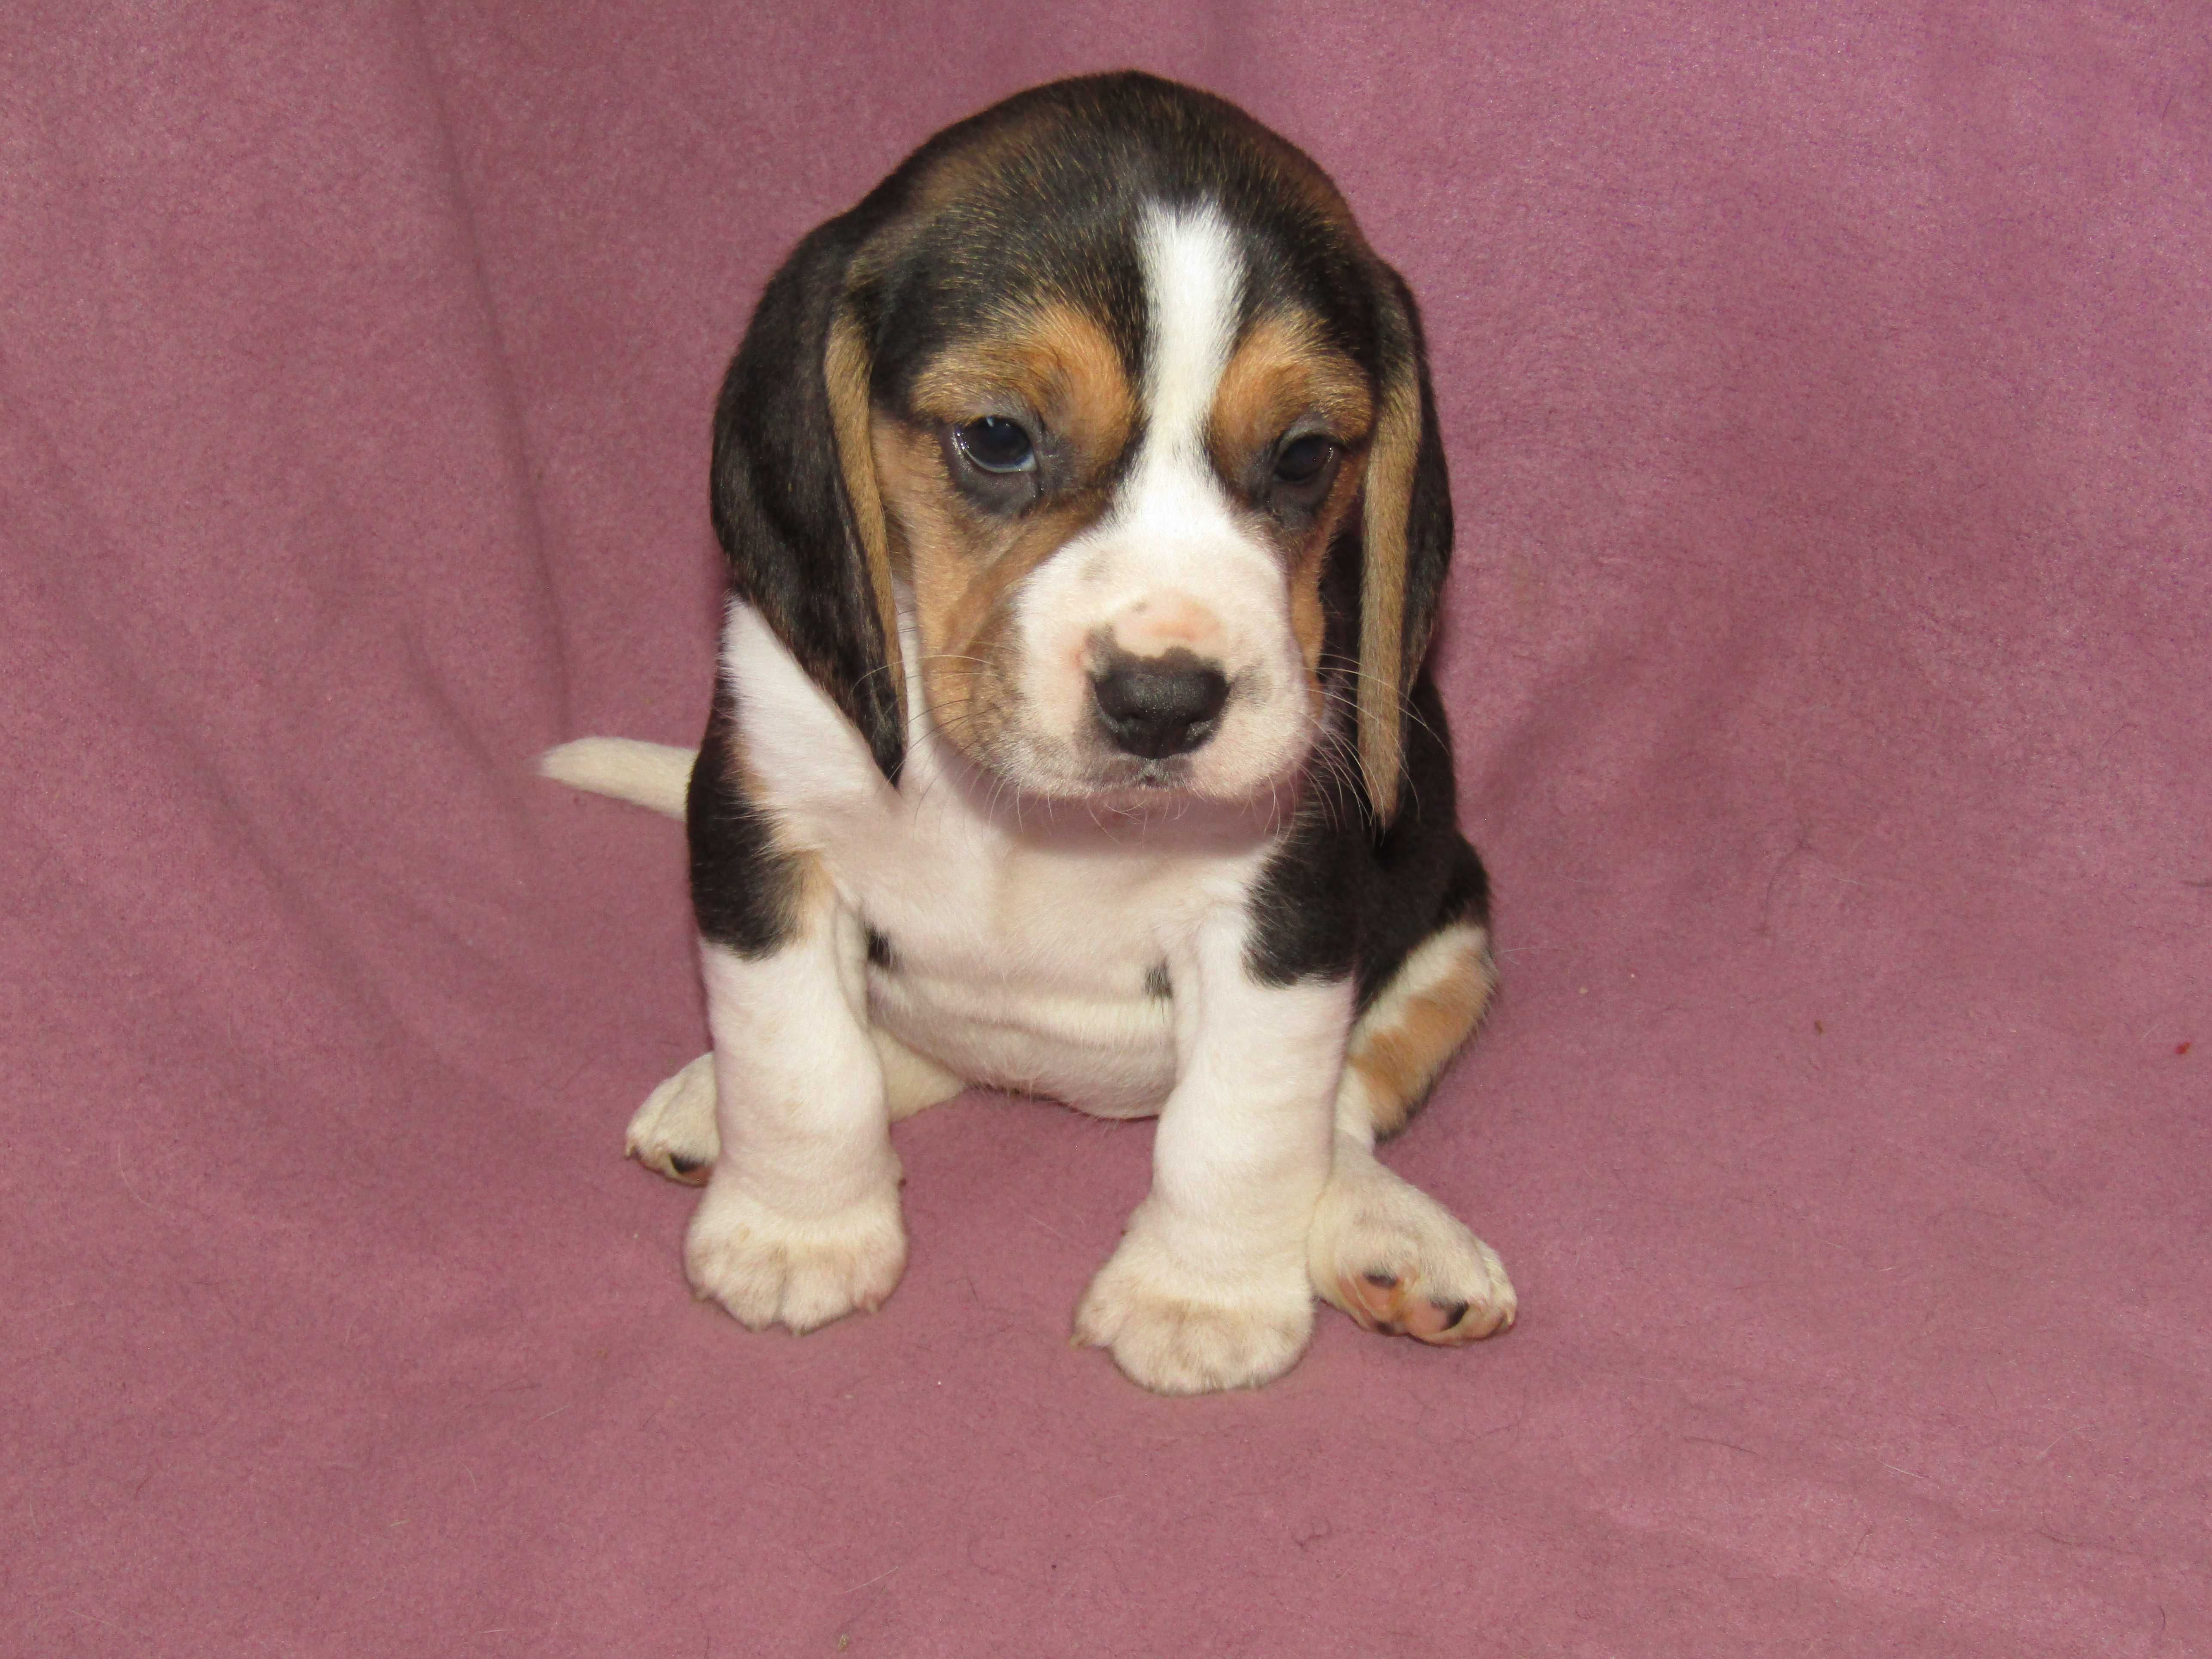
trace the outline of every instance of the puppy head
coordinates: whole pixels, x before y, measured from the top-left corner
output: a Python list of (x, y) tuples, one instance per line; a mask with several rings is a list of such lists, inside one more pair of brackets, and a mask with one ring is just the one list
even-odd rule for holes
[(1352, 709), (1362, 784), (1382, 820), (1398, 803), (1405, 692), (1422, 656), (1449, 547), (1449, 508), (1413, 307), (1402, 285), (1365, 245), (1334, 189), (1305, 156), (1218, 99), (1127, 74), (1058, 83), (1020, 96), (936, 137), (850, 214), (815, 233), (772, 283), (726, 387), (717, 436), (717, 519), (740, 586), (896, 773), (904, 685), (894, 596), (909, 592), (927, 715), (972, 761), (1022, 788), (1061, 797), (1170, 792), (1240, 800), (1297, 774), (1340, 707)]

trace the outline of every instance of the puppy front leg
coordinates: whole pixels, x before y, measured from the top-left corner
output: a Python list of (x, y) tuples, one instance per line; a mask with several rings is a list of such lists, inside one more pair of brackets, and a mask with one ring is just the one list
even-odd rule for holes
[(1307, 1232), (1330, 1167), (1332, 1110), (1352, 1012), (1350, 981), (1304, 980), (1277, 987), (1256, 981), (1247, 969), (1243, 920), (1225, 918), (1201, 927), (1192, 960), (1175, 975), (1180, 1078), (1159, 1115), (1152, 1191), (1133, 1214), (1119, 1248), (1094, 1279), (1076, 1311), (1077, 1340), (1107, 1348), (1131, 1379), (1158, 1392), (1181, 1395), (1262, 1384), (1288, 1370), (1306, 1347), (1313, 1324), (1313, 1298), (1306, 1266)]
[(902, 1272), (906, 1250), (898, 1193), (900, 1166), (890, 1144), (882, 1065), (864, 1026), (864, 932), (817, 870), (801, 883), (793, 928), (772, 953), (751, 957), (724, 945), (702, 943), (702, 964), (711, 1034), (719, 1154), (686, 1239), (686, 1266), (693, 1289), (755, 1329), (781, 1322), (796, 1333), (813, 1328), (858, 1309), (874, 1310), (891, 1291)]

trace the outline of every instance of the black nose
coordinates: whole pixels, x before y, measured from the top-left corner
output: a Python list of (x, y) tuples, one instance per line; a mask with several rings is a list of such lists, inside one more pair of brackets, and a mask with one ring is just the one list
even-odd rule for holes
[(1117, 653), (1092, 674), (1094, 696), (1104, 726), (1118, 748), (1146, 758), (1161, 758), (1196, 750), (1213, 735), (1228, 695), (1228, 682), (1218, 668), (1188, 651), (1178, 647), (1156, 658), (1143, 659)]

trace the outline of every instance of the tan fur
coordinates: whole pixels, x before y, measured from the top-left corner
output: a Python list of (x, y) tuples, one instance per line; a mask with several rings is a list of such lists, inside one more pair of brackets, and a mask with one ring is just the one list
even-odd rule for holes
[(1311, 712), (1318, 721), (1324, 711), (1326, 696), (1318, 671), (1328, 615), (1321, 597), (1320, 580), (1325, 566), (1329, 538), (1324, 535), (1310, 538), (1292, 570), (1289, 592), (1290, 623), (1294, 637), (1297, 640), (1306, 672)]
[(1209, 422), (1208, 446), (1226, 475), (1235, 477), (1247, 458), (1279, 438), (1292, 422), (1310, 415), (1347, 450), (1357, 450), (1368, 434), (1373, 406), (1365, 376), (1358, 364), (1322, 340), (1316, 319), (1300, 313), (1276, 313), (1259, 319), (1246, 331), (1222, 374)]
[(1407, 532), (1421, 425), (1420, 394), (1410, 356), (1395, 368), (1384, 388), (1366, 474), (1359, 678), (1357, 694), (1358, 754), (1363, 776), (1379, 820), (1386, 823), (1395, 814), (1403, 762), (1402, 709), (1423, 641), (1408, 651), (1404, 632), (1408, 571)]
[[(1208, 422), (1207, 446), (1216, 467), (1228, 478), (1243, 477), (1259, 454), (1276, 443), (1294, 422), (1318, 417), (1312, 428), (1334, 438), (1347, 454), (1358, 456), (1368, 441), (1373, 408), (1365, 375), (1355, 362), (1324, 342), (1316, 319), (1299, 313), (1277, 313), (1261, 318), (1246, 331), (1222, 375)], [(1345, 464), (1306, 537), (1285, 550), (1290, 572), (1289, 599), (1292, 631), (1300, 646), (1318, 716), (1322, 693), (1317, 672), (1326, 622), (1319, 583), (1339, 522), (1358, 490), (1359, 468)]]
[(980, 135), (971, 131), (960, 145), (938, 155), (915, 181), (912, 216), (923, 221), (947, 209), (988, 198), (1009, 168), (1048, 148), (1066, 124), (1064, 113), (1048, 108), (1035, 107), (1018, 117), (1004, 116)]
[[(1392, 815), (1405, 765), (1403, 711), (1426, 630), (1409, 626), (1409, 520), (1424, 435), (1414, 320), (1331, 181), (1284, 140), (1218, 101), (1131, 76), (1047, 92), (933, 139), (836, 230), (867, 237), (805, 315), (832, 319), (819, 362), (829, 428), (785, 435), (836, 453), (850, 556), (861, 559), (900, 712), (919, 696), (931, 712), (890, 793), (820, 690), (852, 712), (851, 688), (820, 683), (866, 641), (809, 638), (808, 618), (733, 606), (723, 629), (726, 673), (746, 684), (721, 777), (702, 777), (700, 799), (737, 787), (772, 810), (786, 935), (760, 957), (709, 939), (701, 957), (715, 1050), (657, 1089), (631, 1123), (632, 1154), (680, 1180), (714, 1171), (685, 1239), (691, 1283), (748, 1326), (805, 1330), (884, 1300), (907, 1257), (889, 1121), (959, 1091), (955, 1072), (1042, 1085), (1113, 1116), (1160, 1107), (1159, 1179), (1077, 1309), (1075, 1330), (1146, 1387), (1176, 1394), (1263, 1383), (1294, 1363), (1310, 1333), (1315, 1291), (1370, 1328), (1457, 1344), (1510, 1324), (1517, 1304), (1497, 1257), (1446, 1211), (1376, 1162), (1374, 1139), (1398, 1129), (1485, 1012), (1492, 984), (1485, 929), (1463, 919), (1416, 945), (1362, 1015), (1344, 979), (1261, 980), (1235, 888), (1271, 859), (1276, 787), (1311, 760), (1322, 716), (1323, 577), (1332, 543), (1363, 510), (1357, 757), (1379, 816)], [(1094, 656), (1108, 647), (1142, 658), (1185, 650), (1248, 689), (1182, 772), (1097, 763), (1115, 723)], [(1017, 800), (960, 787), (960, 754), (993, 781), (1091, 794), (1086, 781), (1136, 775), (1229, 808), (1132, 847), (1118, 822), (1029, 835)], [(1292, 306), (1239, 325), (1267, 240), (1283, 227), (1329, 262), (1309, 304), (1367, 313), (1377, 355), (1347, 356), (1319, 314)], [(685, 774), (670, 753), (568, 753), (556, 775), (675, 811)], [(970, 471), (953, 434), (983, 416), (1018, 420), (1039, 441), (1042, 493)], [(904, 313), (900, 296), (944, 283), (923, 323), (963, 337), (923, 363), (899, 356), (898, 406), (875, 402), (873, 348)], [(1070, 197), (1068, 159), (1153, 143), (1193, 183), (1164, 191), (1139, 161)], [(1096, 232), (1133, 231), (1145, 307), (1109, 316), (1119, 284), (1098, 280)], [(1338, 446), (1327, 475), (1285, 489), (1267, 481), (1285, 435), (1310, 431)], [(1158, 359), (1145, 408), (1121, 350), (1151, 324)], [(1010, 225), (1067, 212), (1024, 262)], [(1312, 727), (1295, 696), (1293, 641), (1307, 672)], [(866, 966), (872, 925), (898, 941)], [(1280, 193), (1255, 222), (1252, 193)]]
[(1123, 371), (1121, 355), (1098, 322), (1072, 305), (1054, 302), (1010, 319), (985, 339), (967, 341), (945, 352), (916, 376), (911, 397), (915, 412), (951, 426), (988, 414), (1028, 410), (1082, 459), (1102, 467), (1119, 455), (1135, 419), (1136, 398)]
[[(1446, 1063), (1473, 1032), (1486, 1012), (1497, 981), (1484, 930), (1471, 927), (1437, 935), (1418, 951), (1354, 1028), (1347, 1052), (1347, 1073), (1358, 1083), (1373, 1134), (1383, 1138), (1398, 1131), (1426, 1095)], [(1420, 962), (1421, 952), (1440, 946), (1448, 953), (1441, 962)], [(1393, 994), (1411, 975), (1421, 980), (1409, 994)]]
[(859, 324), (849, 313), (840, 312), (830, 329), (825, 356), (824, 371), (840, 465), (867, 571), (882, 635), (888, 673), (904, 724), (906, 692), (884, 512), (872, 457), (870, 397), (871, 361)]
[[(1097, 323), (1070, 306), (1054, 305), (1030, 314), (992, 339), (963, 343), (926, 368), (916, 379), (912, 402), (923, 426), (878, 416), (872, 441), (895, 560), (911, 586), (923, 655), (921, 668), (929, 702), (948, 738), (973, 758), (987, 762), (994, 741), (1015, 717), (1017, 663), (1009, 599), (1023, 580), (1106, 510), (1103, 478), (1128, 440), (1136, 405), (1118, 354)], [(938, 430), (1011, 406), (1042, 424), (1074, 471), (1077, 487), (1051, 505), (1015, 520), (976, 513), (951, 483)]]

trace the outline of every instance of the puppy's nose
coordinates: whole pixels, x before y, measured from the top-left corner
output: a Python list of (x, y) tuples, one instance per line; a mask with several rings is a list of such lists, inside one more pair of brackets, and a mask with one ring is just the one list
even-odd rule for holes
[(1128, 753), (1155, 759), (1187, 752), (1203, 744), (1213, 735), (1228, 695), (1227, 679), (1216, 665), (1180, 647), (1157, 657), (1143, 658), (1116, 653), (1091, 674), (1095, 699), (1103, 725), (1116, 745)]

